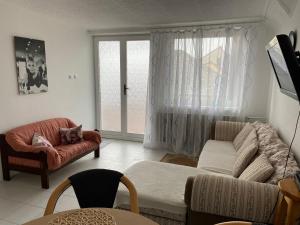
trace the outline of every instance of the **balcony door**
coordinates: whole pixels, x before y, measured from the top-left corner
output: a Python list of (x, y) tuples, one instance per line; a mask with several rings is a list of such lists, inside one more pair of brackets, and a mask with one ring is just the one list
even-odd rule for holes
[(109, 138), (116, 138), (128, 140), (142, 140), (144, 134), (146, 105), (147, 82), (149, 70), (149, 54), (150, 44), (148, 36), (117, 36), (115, 37), (97, 37), (94, 39), (95, 53), (95, 60), (97, 96), (96, 100), (97, 114), (97, 123), (98, 127), (102, 132), (103, 136)]

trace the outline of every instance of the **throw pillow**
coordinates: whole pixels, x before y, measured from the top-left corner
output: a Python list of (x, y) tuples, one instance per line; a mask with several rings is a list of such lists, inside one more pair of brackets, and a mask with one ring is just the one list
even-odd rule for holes
[[(292, 177), (300, 170), (294, 156), (293, 152), (290, 152), (288, 159), (287, 166), (286, 163), (288, 151), (288, 146), (279, 139), (277, 139), (275, 143), (271, 144), (270, 145), (270, 150), (265, 153), (269, 160), (272, 164), (275, 170), (271, 177), (267, 181), (267, 183), (276, 184), (282, 179), (285, 178)], [(286, 164), (286, 170), (285, 168), (284, 170), (285, 166)], [(284, 171), (285, 169), (285, 173), (284, 175)]]
[(240, 175), (245, 169), (251, 161), (252, 159), (255, 155), (258, 149), (258, 143), (256, 137), (256, 131), (254, 130), (250, 132), (250, 133), (239, 150), (238, 153), (238, 155), (233, 167), (233, 176), (235, 177), (239, 177)]
[(260, 182), (264, 182), (268, 179), (269, 179), (272, 174), (274, 171), (274, 169), (267, 158), (264, 154), (262, 154), (253, 161), (242, 173), (239, 177), (239, 179), (250, 181)]
[(255, 129), (253, 129), (244, 140), (241, 146), (237, 152), (238, 155), (241, 154), (242, 151), (248, 146), (254, 143), (256, 143), (257, 145), (257, 149), (258, 147), (258, 143), (257, 136)]
[(276, 131), (271, 125), (265, 123), (257, 122), (257, 121), (253, 123), (252, 124), (256, 131), (259, 144), (259, 151), (258, 149), (259, 154), (264, 153), (266, 153), (270, 147), (270, 143), (274, 142), (274, 139), (279, 139), (278, 135)]
[(60, 128), (61, 145), (62, 144), (73, 144), (79, 142), (83, 140), (82, 127), (82, 125), (72, 128)]
[[(285, 164), (288, 152), (288, 145), (282, 142), (278, 135), (276, 131), (271, 125), (258, 122), (252, 124), (256, 130), (259, 146), (258, 154), (264, 154), (272, 165), (274, 169), (274, 173), (271, 176), (266, 182), (273, 184), (277, 184), (279, 180), (283, 179)], [(289, 156), (286, 170), (284, 178), (293, 177), (296, 172), (300, 171), (299, 167), (294, 157), (293, 152), (290, 152)]]
[(251, 131), (255, 129), (254, 128), (250, 123), (246, 123), (246, 124), (240, 132), (238, 133), (233, 142), (234, 148), (235, 146), (236, 151), (238, 151), (242, 145), (244, 141)]
[(32, 138), (32, 145), (35, 146), (40, 146), (53, 147), (51, 143), (43, 136), (37, 133), (34, 133), (34, 134)]

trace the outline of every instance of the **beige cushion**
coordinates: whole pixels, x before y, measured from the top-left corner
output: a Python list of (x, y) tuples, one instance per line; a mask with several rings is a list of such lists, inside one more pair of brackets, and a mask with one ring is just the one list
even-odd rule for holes
[(231, 141), (224, 141), (208, 140), (203, 148), (198, 161), (198, 165), (197, 168), (206, 170), (217, 173), (223, 174), (232, 175), (233, 167), (237, 157), (237, 153)]
[[(184, 201), (184, 193), (186, 181), (189, 176), (193, 176), (204, 173), (199, 169), (191, 167), (172, 164), (168, 163), (149, 161), (141, 161), (129, 167), (124, 173), (134, 184), (138, 194), (139, 207), (142, 208), (158, 209), (165, 212), (179, 214), (185, 216), (186, 212), (186, 205)], [(120, 185), (118, 191), (115, 202), (117, 206), (122, 208), (126, 205), (129, 205), (129, 194), (127, 189), (122, 185)]]
[(230, 141), (232, 142), (239, 132), (242, 130), (246, 123), (242, 122), (221, 121), (220, 121), (216, 121), (215, 128), (215, 135), (214, 139), (216, 140), (223, 141)]
[(233, 167), (233, 174), (231, 174), (235, 177), (239, 177), (242, 172), (243, 172), (250, 162), (256, 153), (258, 149), (258, 143), (256, 137), (256, 131), (254, 130), (250, 132), (250, 133), (239, 150), (238, 153), (238, 155)]
[(256, 143), (258, 146), (258, 142), (257, 135), (255, 129), (253, 129), (248, 135), (243, 142), (242, 145), (237, 152), (237, 155), (241, 154), (241, 153), (245, 148), (253, 143)]
[(240, 179), (250, 181), (260, 182), (264, 182), (271, 176), (274, 171), (274, 169), (267, 158), (264, 154), (262, 154), (253, 161), (242, 173), (239, 178)]
[(254, 127), (249, 123), (246, 123), (246, 124), (240, 132), (238, 133), (233, 141), (233, 144), (236, 150), (237, 151), (238, 151), (249, 134), (253, 129), (254, 131)]

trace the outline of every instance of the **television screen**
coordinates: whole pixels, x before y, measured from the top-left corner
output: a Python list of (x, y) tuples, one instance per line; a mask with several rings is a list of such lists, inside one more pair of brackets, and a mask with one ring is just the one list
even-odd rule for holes
[(295, 81), (300, 80), (296, 77), (300, 76), (299, 71), (299, 66), (296, 59), (296, 56), (293, 49), (289, 39), (286, 35), (277, 35), (269, 44), (267, 47), (267, 51), (273, 67), (279, 86), (282, 92), (295, 99), (298, 100), (297, 93), (295, 86)]
[(278, 43), (275, 44), (275, 45), (268, 50), (275, 72), (276, 72), (279, 83), (279, 84), (281, 88), (291, 92), (296, 93), (293, 82), (292, 82), (288, 69), (285, 61)]

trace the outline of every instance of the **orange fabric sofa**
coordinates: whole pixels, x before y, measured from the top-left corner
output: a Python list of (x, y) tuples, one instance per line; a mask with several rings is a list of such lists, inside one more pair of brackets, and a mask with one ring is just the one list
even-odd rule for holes
[[(101, 142), (101, 137), (99, 133), (95, 131), (83, 131), (83, 141), (75, 144), (62, 145), (60, 139), (59, 128), (71, 128), (76, 126), (72, 121), (66, 118), (56, 118), (54, 119), (50, 119), (29, 124), (12, 129), (5, 134), (1, 134), (0, 139), (1, 156), (3, 173), (4, 180), (10, 180), (9, 170), (15, 170), (29, 172), (41, 175), (42, 188), (49, 188), (49, 181), (48, 174), (61, 168), (69, 163), (74, 161), (91, 152), (95, 152), (95, 157), (99, 158), (99, 145)], [(36, 146), (31, 145), (33, 134), (36, 132), (45, 137), (54, 147)]]

